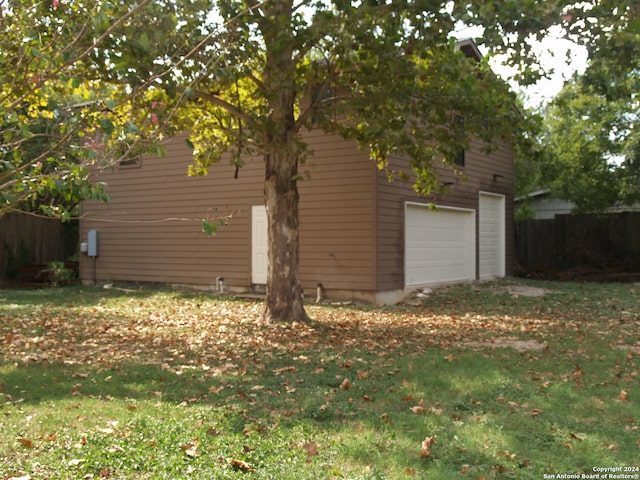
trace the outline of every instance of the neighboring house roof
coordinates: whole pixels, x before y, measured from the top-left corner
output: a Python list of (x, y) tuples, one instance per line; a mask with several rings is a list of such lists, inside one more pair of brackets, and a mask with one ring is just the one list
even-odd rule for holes
[[(522, 196), (515, 198), (516, 207), (525, 203), (535, 211), (534, 219), (538, 220), (545, 219), (553, 219), (556, 215), (571, 214), (575, 208), (575, 203), (570, 201), (553, 196), (550, 189), (539, 189)], [(633, 205), (623, 205), (609, 208), (605, 211), (608, 213), (612, 213), (633, 212), (640, 211), (640, 202)]]
[(483, 56), (473, 39), (469, 38), (465, 38), (467, 39), (462, 39), (456, 42), (456, 47), (464, 53), (469, 57), (475, 58), (480, 61), (483, 57)]

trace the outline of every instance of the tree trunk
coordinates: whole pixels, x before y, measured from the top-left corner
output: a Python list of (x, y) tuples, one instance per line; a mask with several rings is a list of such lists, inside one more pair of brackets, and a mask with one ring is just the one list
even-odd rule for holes
[(297, 155), (285, 147), (269, 152), (265, 157), (266, 170), (265, 183), (265, 197), (267, 213), (269, 244), (268, 254), (267, 287), (263, 320), (269, 322), (277, 321), (286, 322), (301, 321), (308, 318), (303, 306), (303, 293), (299, 277), (299, 221), (298, 216), (299, 196), (297, 188), (297, 174), (298, 160)]
[(296, 77), (293, 53), (295, 36), (290, 26), (293, 13), (293, 0), (280, 0), (276, 2), (266, 2), (260, 24), (266, 48), (266, 62), (262, 81), (267, 91), (270, 111), (269, 118), (264, 131), (265, 157), (265, 180), (264, 191), (267, 215), (269, 241), (266, 296), (263, 320), (269, 322), (277, 321), (284, 322), (302, 321), (307, 318), (303, 303), (303, 294), (299, 276), (299, 223), (298, 214), (299, 198), (297, 186), (299, 151), (297, 126), (295, 120)]

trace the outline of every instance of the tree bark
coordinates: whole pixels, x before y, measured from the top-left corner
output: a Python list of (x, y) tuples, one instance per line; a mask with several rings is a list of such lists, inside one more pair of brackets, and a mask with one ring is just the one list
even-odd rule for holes
[(269, 246), (268, 254), (267, 287), (263, 319), (267, 322), (287, 322), (302, 321), (308, 319), (303, 304), (303, 293), (299, 277), (299, 220), (298, 215), (299, 197), (296, 178), (297, 174), (298, 159), (294, 152), (278, 149), (265, 156), (266, 171), (264, 192), (267, 211)]

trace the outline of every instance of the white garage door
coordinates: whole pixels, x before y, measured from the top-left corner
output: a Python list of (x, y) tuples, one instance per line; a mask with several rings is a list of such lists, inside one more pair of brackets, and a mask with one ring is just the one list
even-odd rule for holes
[(475, 211), (440, 207), (433, 210), (424, 205), (407, 203), (405, 213), (405, 286), (412, 286), (471, 280), (475, 279)]
[(501, 277), (505, 277), (505, 196), (485, 193), (480, 193), (479, 198), (479, 275), (481, 279)]

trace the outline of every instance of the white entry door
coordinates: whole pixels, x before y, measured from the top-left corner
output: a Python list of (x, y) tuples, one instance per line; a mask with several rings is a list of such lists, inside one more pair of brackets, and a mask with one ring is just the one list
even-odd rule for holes
[(252, 206), (252, 231), (251, 235), (252, 241), (252, 284), (267, 284), (268, 248), (268, 229), (266, 208), (263, 204), (258, 206)]
[(479, 193), (479, 275), (480, 279), (498, 278), (505, 277), (505, 196), (496, 194), (484, 193)]
[(405, 210), (405, 286), (413, 286), (471, 280), (475, 279), (475, 212), (471, 210), (441, 207), (434, 210), (425, 205), (408, 203)]

